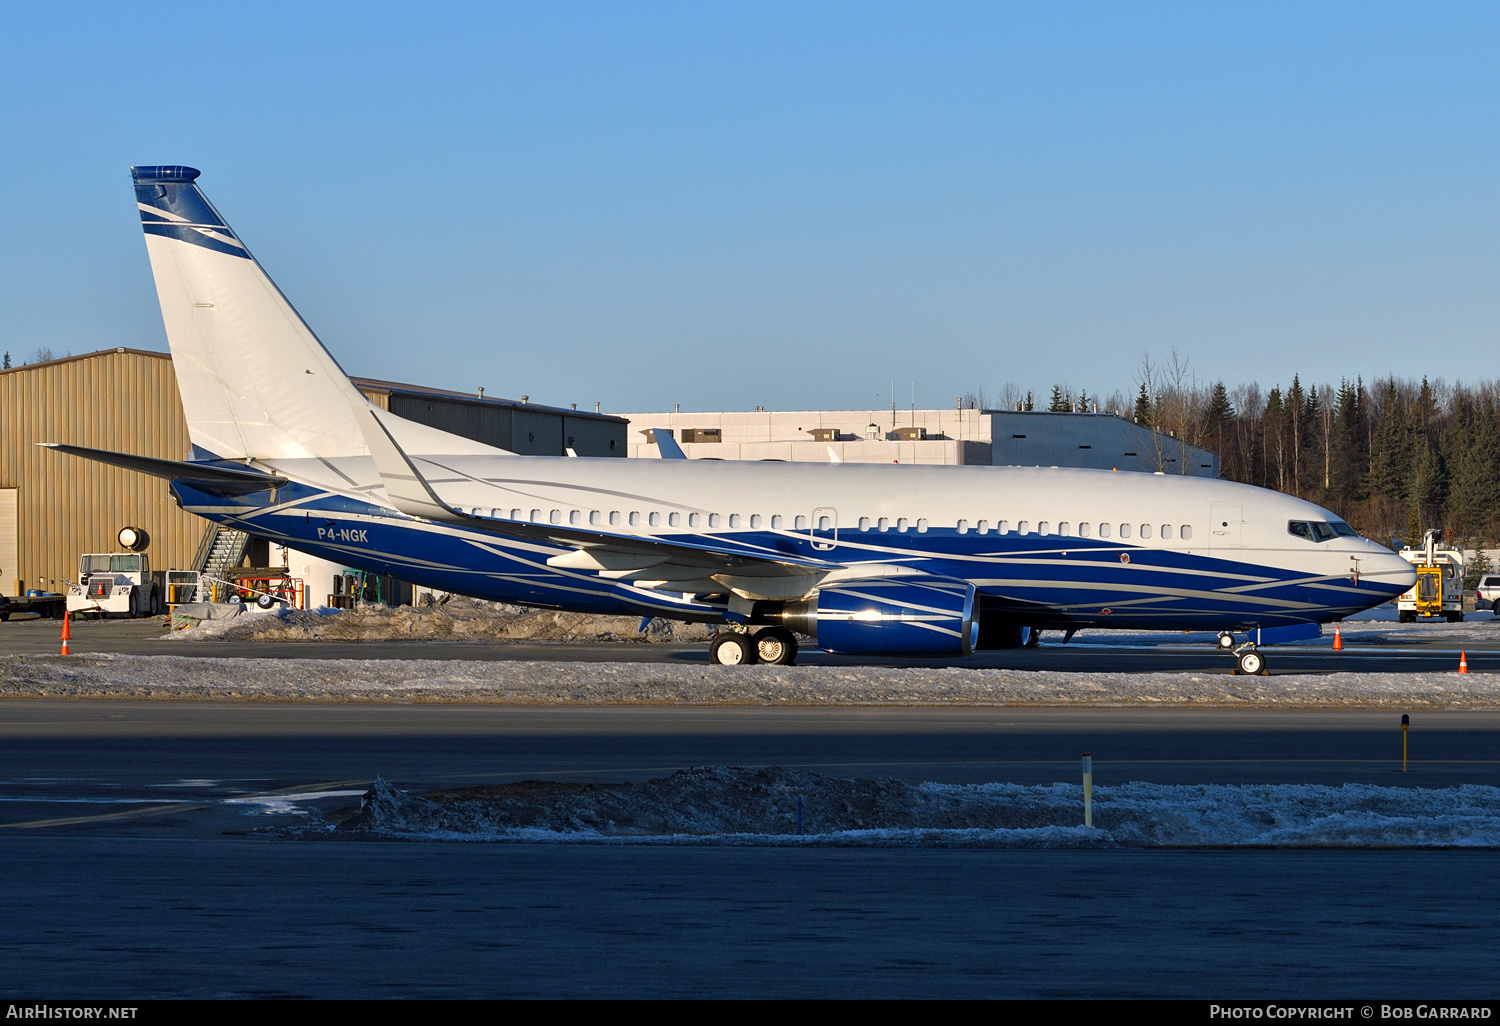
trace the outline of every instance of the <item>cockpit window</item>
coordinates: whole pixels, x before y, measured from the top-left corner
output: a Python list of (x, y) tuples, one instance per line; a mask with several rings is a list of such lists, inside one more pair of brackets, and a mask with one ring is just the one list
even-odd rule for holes
[(1357, 533), (1347, 524), (1341, 521), (1319, 522), (1289, 521), (1288, 526), (1288, 533), (1314, 543), (1326, 542), (1336, 537), (1357, 537)]

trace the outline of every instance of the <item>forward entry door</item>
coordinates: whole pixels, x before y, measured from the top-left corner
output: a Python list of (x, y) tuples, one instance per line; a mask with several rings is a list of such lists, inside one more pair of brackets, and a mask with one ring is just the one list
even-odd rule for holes
[(813, 549), (822, 551), (831, 550), (837, 546), (838, 526), (837, 511), (831, 508), (817, 508), (812, 513), (809, 530)]
[(1212, 503), (1211, 508), (1210, 539), (1210, 550), (1243, 549), (1243, 508), (1241, 504), (1221, 503)]

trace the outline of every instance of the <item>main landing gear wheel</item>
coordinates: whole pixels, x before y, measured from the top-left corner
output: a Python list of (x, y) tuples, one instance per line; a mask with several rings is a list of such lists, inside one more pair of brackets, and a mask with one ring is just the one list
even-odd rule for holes
[(717, 665), (730, 666), (756, 663), (757, 647), (747, 635), (737, 632), (727, 632), (716, 637), (710, 646), (709, 653), (710, 662)]
[(1246, 649), (1239, 652), (1237, 656), (1237, 672), (1246, 675), (1261, 675), (1265, 669), (1265, 659), (1256, 649)]
[(773, 626), (757, 631), (753, 637), (757, 652), (758, 662), (773, 665), (789, 665), (795, 662), (798, 652), (798, 645), (794, 635), (789, 629)]

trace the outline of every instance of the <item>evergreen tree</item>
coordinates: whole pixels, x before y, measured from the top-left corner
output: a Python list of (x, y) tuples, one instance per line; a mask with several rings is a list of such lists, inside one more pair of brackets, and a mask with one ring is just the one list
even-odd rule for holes
[(1413, 442), (1409, 423), (1404, 406), (1399, 397), (1394, 378), (1387, 382), (1384, 395), (1382, 416), (1375, 430), (1369, 458), (1368, 494), (1407, 501), (1413, 458)]
[(1342, 513), (1349, 514), (1355, 503), (1364, 498), (1363, 487), (1366, 465), (1364, 450), (1363, 413), (1359, 399), (1359, 390), (1353, 383), (1343, 380), (1338, 394), (1331, 451), (1330, 489), (1332, 498)]
[(1053, 385), (1052, 392), (1049, 408), (1049, 412), (1069, 412), (1071, 403), (1069, 398), (1065, 393), (1061, 385)]
[(1035, 410), (1034, 393), (1030, 390), (1028, 390), (1024, 402), (1024, 410), (1030, 412)]
[(1445, 470), (1441, 452), (1437, 444), (1424, 433), (1416, 438), (1409, 490), (1409, 499), (1418, 528), (1408, 540), (1410, 544), (1418, 544), (1426, 529), (1442, 525), (1440, 516), (1445, 496)]
[(0, 369), (10, 369), (12, 365), (10, 352), (6, 351), (3, 356), (3, 365)]
[(1152, 411), (1152, 403), (1144, 381), (1139, 388), (1139, 392), (1134, 405), (1134, 421), (1140, 424), (1150, 426), (1153, 420)]
[(1450, 471), (1447, 508), (1449, 525), (1456, 534), (1463, 537), (1482, 536), (1489, 518), (1495, 515), (1500, 504), (1500, 437), (1497, 433), (1493, 408), (1481, 407), (1473, 397), (1461, 392), (1457, 399), (1454, 421), (1445, 435), (1445, 451)]

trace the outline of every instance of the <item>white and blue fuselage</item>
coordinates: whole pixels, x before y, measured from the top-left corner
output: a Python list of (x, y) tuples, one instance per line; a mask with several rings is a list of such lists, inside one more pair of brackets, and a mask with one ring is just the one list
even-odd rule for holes
[[(59, 445), (66, 452), (164, 477), (188, 511), (330, 560), (444, 591), (531, 605), (768, 627), (756, 634), (763, 659), (790, 659), (798, 630), (832, 651), (874, 654), (961, 654), (1025, 628), (1248, 629), (1324, 623), (1389, 600), (1413, 583), (1412, 565), (1313, 504), (1268, 490), (1221, 481), (1138, 473), (1042, 468), (525, 457), (405, 420), (373, 405), (355, 387), (199, 188), (192, 167), (132, 168), (137, 201), (193, 449), (192, 460), (173, 461)], [(754, 660), (753, 650), (715, 642), (722, 661)]]

